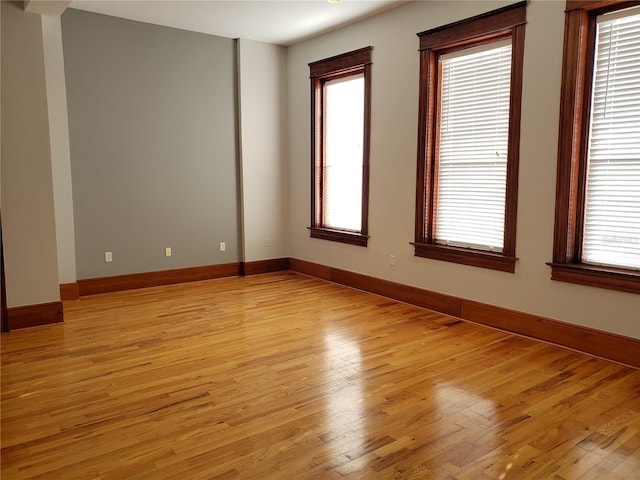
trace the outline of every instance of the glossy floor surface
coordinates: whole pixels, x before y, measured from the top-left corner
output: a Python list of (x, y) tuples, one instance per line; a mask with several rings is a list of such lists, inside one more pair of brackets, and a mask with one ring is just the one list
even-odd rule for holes
[(341, 479), (640, 479), (640, 371), (297, 274), (284, 272), (243, 278), (232, 278), (94, 296), (64, 304), (66, 323), (2, 334), (2, 479)]

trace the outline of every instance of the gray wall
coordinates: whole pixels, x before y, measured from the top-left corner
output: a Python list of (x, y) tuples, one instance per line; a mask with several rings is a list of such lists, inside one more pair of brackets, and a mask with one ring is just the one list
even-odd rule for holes
[(39, 304), (59, 300), (56, 240), (46, 87), (43, 47), (42, 25), (40, 15), (25, 12), (15, 3), (2, 1), (1, 5), (2, 13), (1, 41), (2, 51), (1, 95), (2, 137), (1, 157), (2, 181), (1, 196), (8, 307)]
[[(70, 137), (76, 250), (76, 266), (78, 279), (239, 261), (239, 209), (236, 140), (236, 108), (235, 47), (234, 40), (130, 21), (68, 8), (62, 18), (62, 25)], [(104, 263), (104, 251), (113, 251), (113, 263)], [(165, 247), (172, 247), (173, 257), (164, 257)], [(219, 242), (226, 242), (226, 252), (219, 252)]]

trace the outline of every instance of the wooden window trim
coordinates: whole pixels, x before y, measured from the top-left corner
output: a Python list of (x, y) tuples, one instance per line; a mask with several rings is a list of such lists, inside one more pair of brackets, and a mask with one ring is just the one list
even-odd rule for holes
[(311, 239), (312, 238), (322, 239), (360, 246), (367, 246), (368, 240), (368, 236), (356, 232), (352, 232), (344, 230), (332, 229), (329, 228), (309, 227)]
[[(526, 17), (526, 1), (511, 5), (467, 19), (420, 33), (420, 72), (419, 117), (415, 236), (415, 255), (423, 257), (513, 273), (517, 259), (515, 254), (516, 240), (518, 175), (524, 41)], [(437, 143), (438, 121), (437, 111), (438, 71), (438, 57), (443, 54), (473, 45), (478, 45), (512, 37), (512, 64), (507, 173), (505, 205), (505, 224), (503, 253), (499, 253), (440, 245), (435, 243), (434, 232)]]
[(554, 236), (553, 261), (548, 263), (552, 270), (551, 279), (566, 282), (640, 294), (640, 271), (636, 270), (585, 264), (581, 262), (581, 247), (583, 224), (591, 93), (595, 44), (595, 21), (599, 14), (639, 5), (640, 1), (622, 1), (618, 0), (596, 1), (568, 0), (566, 4), (559, 125), (558, 156)]
[[(310, 63), (311, 95), (311, 216), (310, 237), (366, 247), (368, 243), (369, 174), (371, 107), (371, 83), (372, 45), (363, 48), (325, 59)], [(323, 118), (323, 87), (324, 81), (362, 73), (365, 81), (363, 159), (361, 231), (353, 231), (330, 228), (323, 226), (322, 199), (322, 162), (324, 157), (322, 132)]]

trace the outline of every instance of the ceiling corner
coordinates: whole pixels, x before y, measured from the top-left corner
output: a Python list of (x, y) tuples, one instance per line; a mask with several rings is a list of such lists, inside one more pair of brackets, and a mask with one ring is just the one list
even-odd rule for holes
[(23, 0), (23, 7), (24, 11), (34, 13), (46, 15), (61, 15), (71, 3), (71, 0)]

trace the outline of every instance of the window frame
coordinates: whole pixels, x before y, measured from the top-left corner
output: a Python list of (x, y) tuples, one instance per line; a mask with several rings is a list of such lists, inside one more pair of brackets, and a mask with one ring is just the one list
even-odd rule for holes
[[(369, 174), (371, 107), (371, 84), (372, 46), (363, 48), (314, 62), (309, 63), (311, 84), (311, 216), (310, 237), (367, 247), (369, 237), (368, 232)], [(323, 200), (324, 126), (324, 100), (323, 95), (325, 82), (358, 74), (364, 74), (364, 108), (363, 157), (361, 215), (361, 229), (356, 231), (333, 228), (323, 225)]]
[(558, 153), (553, 252), (553, 260), (547, 264), (551, 267), (551, 279), (559, 281), (640, 294), (640, 270), (587, 264), (581, 262), (587, 167), (587, 153), (589, 134), (596, 37), (596, 17), (605, 13), (640, 5), (640, 1), (607, 0), (603, 1), (567, 0), (566, 5), (559, 124)]
[[(418, 147), (415, 232), (415, 256), (452, 262), (467, 265), (513, 273), (517, 259), (515, 253), (516, 237), (520, 127), (526, 9), (526, 0), (496, 10), (417, 34), (420, 40), (420, 70)], [(508, 153), (505, 204), (504, 243), (502, 252), (493, 252), (471, 248), (441, 245), (435, 242), (435, 207), (437, 192), (436, 176), (439, 122), (438, 108), (440, 85), (438, 60), (440, 55), (462, 49), (501, 40), (511, 38), (512, 44), (511, 84), (510, 99)]]

